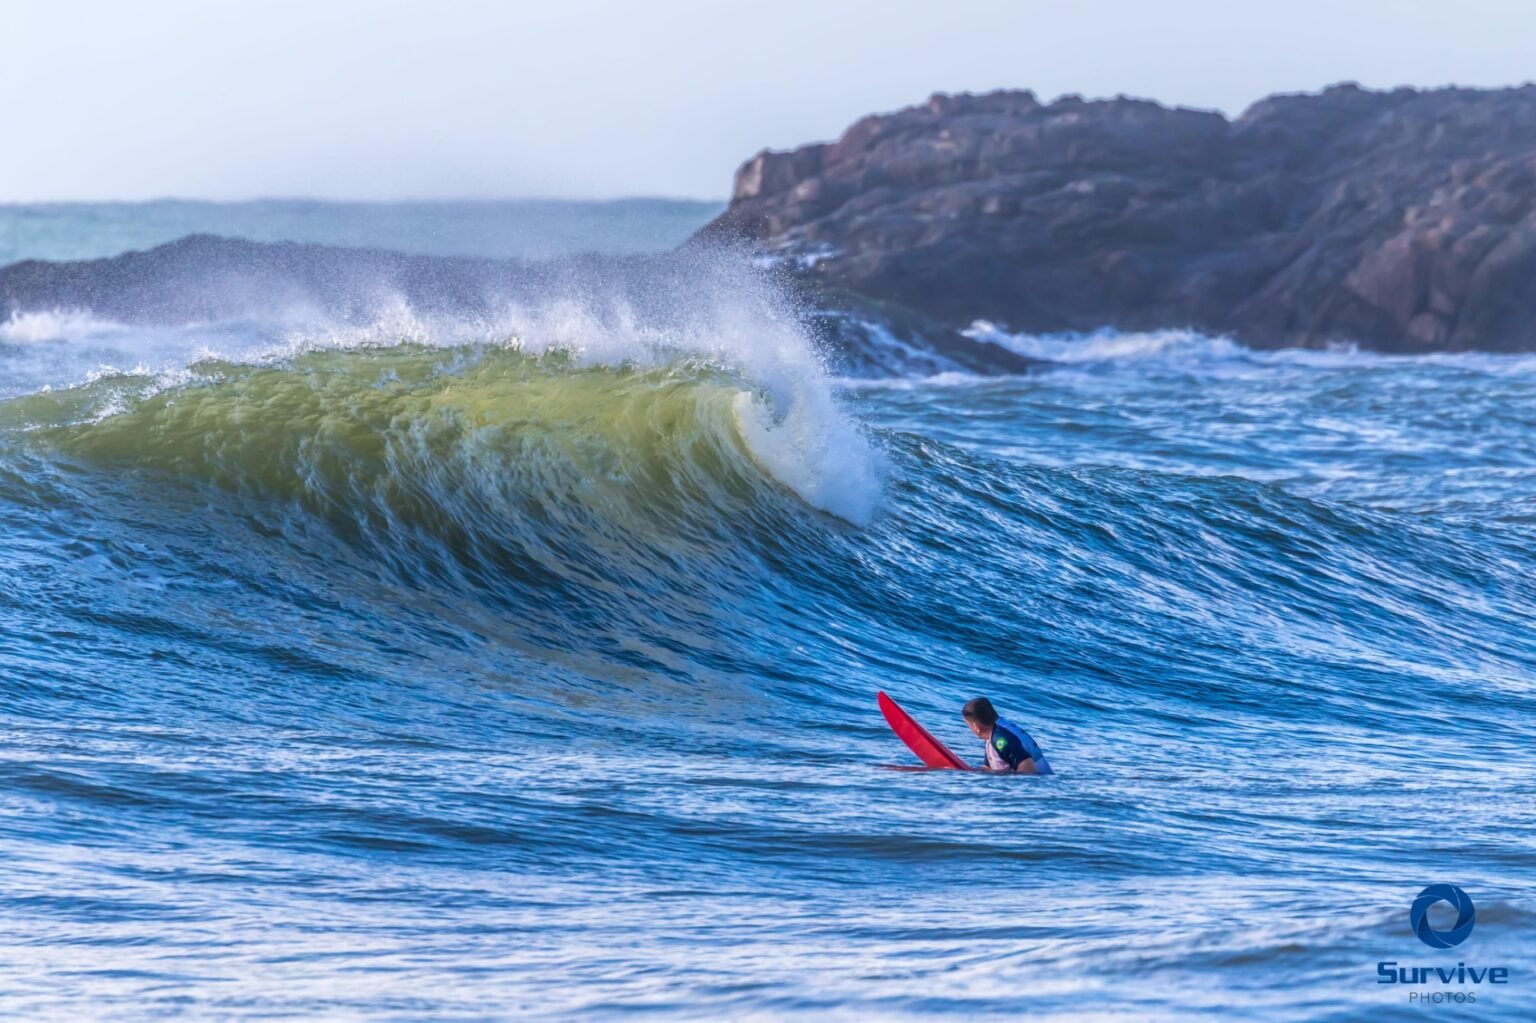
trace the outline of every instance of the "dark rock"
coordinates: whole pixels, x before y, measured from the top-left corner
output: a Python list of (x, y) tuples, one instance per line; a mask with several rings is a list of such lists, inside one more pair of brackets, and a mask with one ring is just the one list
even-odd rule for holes
[(1536, 86), (1502, 90), (1371, 91), (1343, 84), (1316, 95), (1275, 96), (1257, 103), (1238, 119), (1126, 98), (1092, 102), (1069, 96), (1044, 106), (1028, 91), (934, 97), (921, 106), (858, 121), (836, 142), (757, 156), (738, 172), (731, 207), (700, 236), (737, 238), (799, 263), (828, 284), (883, 301), (898, 302), (957, 327), (981, 317), (1035, 333), (1190, 326), (1262, 346), (1355, 342), (1390, 351), (1536, 349)]

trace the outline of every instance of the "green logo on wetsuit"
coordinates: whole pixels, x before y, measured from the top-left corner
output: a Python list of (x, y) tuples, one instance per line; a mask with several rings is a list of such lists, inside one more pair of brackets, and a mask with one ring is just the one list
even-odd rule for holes
[(1000, 751), (1006, 748), (1007, 743), (1005, 738), (999, 737), (994, 740), (995, 747)]

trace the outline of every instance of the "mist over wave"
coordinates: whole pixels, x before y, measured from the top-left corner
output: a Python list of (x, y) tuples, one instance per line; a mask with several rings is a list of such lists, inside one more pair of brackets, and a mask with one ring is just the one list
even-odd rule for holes
[[(648, 290), (640, 307), (628, 297), (572, 289), (537, 304), (500, 300), (492, 313), (417, 312), (402, 295), (377, 296), (373, 310), (340, 323), (300, 306), (280, 306), (274, 316), (137, 328), (96, 317), (87, 309), (17, 312), (0, 331), (0, 339), (18, 346), (5, 394), (17, 399), (0, 416), (19, 426), (56, 425), (62, 419), (100, 420), (155, 402), (161, 410), (200, 402), (270, 417), (273, 425), (297, 427), (358, 413), (358, 398), (378, 395), (402, 369), (425, 387), (462, 395), (474, 391), (462, 373), (488, 374), (483, 364), (500, 353), (528, 371), (568, 382), (569, 392), (587, 384), (595, 411), (623, 388), (658, 380), (668, 370), (725, 396), (700, 402), (711, 431), (730, 431), (756, 462), (812, 505), (855, 522), (866, 522), (880, 499), (875, 455), (862, 433), (837, 410), (821, 355), (762, 282), (713, 263), (708, 270)], [(322, 373), (341, 380), (356, 372), (356, 391), (342, 384), (324, 391), (338, 405), (296, 410), (284, 403), (285, 383), (304, 394)], [(433, 407), (414, 410), (382, 409), (374, 426), (411, 433), (428, 427), (401, 418), (476, 414), (480, 410)], [(483, 407), (511, 416), (527, 388), (485, 397)], [(612, 393), (589, 386), (598, 367), (611, 369)], [(198, 418), (188, 434), (225, 428), (216, 416)], [(571, 408), (572, 430), (581, 429), (583, 411)], [(321, 352), (339, 353), (336, 359), (316, 360)], [(268, 367), (267, 374), (250, 374), (245, 368)]]

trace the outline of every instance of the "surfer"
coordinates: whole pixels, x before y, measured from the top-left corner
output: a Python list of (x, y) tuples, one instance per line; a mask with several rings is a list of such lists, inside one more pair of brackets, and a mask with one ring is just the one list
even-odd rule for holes
[(1000, 773), (1049, 774), (1053, 772), (1041, 749), (1024, 729), (1001, 718), (987, 697), (978, 697), (964, 704), (962, 714), (973, 733), (984, 741), (985, 747), (986, 770)]

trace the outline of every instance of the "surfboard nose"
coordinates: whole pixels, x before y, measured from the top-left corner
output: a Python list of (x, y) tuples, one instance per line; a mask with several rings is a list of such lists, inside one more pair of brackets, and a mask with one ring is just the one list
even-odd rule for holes
[(919, 758), (927, 767), (970, 770), (970, 766), (924, 728), (882, 690), (877, 692), (877, 702), (886, 721), (895, 733)]

